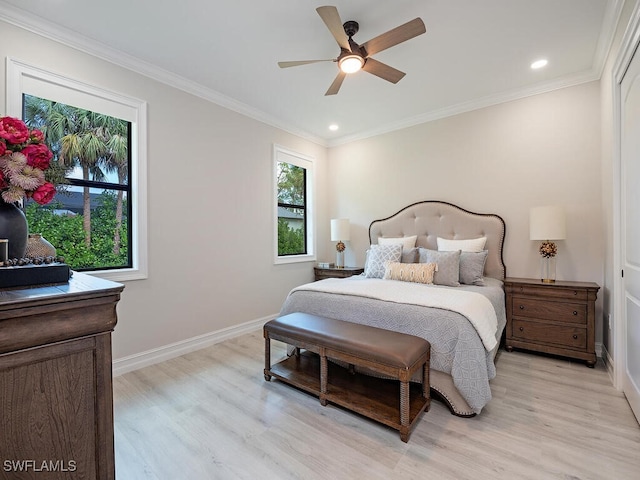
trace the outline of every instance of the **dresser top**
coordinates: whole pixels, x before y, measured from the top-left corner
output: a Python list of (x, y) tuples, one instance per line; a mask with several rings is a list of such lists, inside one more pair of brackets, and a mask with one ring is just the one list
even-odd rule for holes
[(119, 295), (125, 286), (121, 284), (82, 273), (74, 272), (68, 283), (49, 285), (0, 289), (0, 310), (10, 309), (27, 305), (50, 303), (56, 303), (87, 298), (94, 298), (104, 296)]
[(546, 283), (539, 279), (519, 278), (508, 277), (504, 279), (504, 284), (517, 285), (534, 285), (552, 288), (575, 288), (592, 289), (599, 290), (599, 285), (593, 282), (565, 281), (558, 280), (552, 283)]

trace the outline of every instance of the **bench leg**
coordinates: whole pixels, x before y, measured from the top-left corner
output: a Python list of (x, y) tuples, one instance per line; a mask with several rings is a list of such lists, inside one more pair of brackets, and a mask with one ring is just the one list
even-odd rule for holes
[(320, 402), (322, 406), (327, 406), (326, 392), (327, 394), (328, 373), (328, 369), (327, 358), (323, 350), (320, 354)]
[(265, 338), (265, 362), (264, 377), (266, 381), (270, 381), (271, 377), (270, 373), (270, 339), (267, 335)]
[(400, 421), (401, 419), (400, 434), (401, 440), (406, 443), (408, 441), (409, 431), (410, 405), (410, 400), (409, 381), (400, 381)]
[(429, 374), (430, 370), (430, 363), (428, 359), (424, 365), (423, 369), (422, 384), (422, 391), (423, 397), (427, 400), (425, 410), (427, 413), (430, 409), (431, 398), (430, 391), (430, 378)]

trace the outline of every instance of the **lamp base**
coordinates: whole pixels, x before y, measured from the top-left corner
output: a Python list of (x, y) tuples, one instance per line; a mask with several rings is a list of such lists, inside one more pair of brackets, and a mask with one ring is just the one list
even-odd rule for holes
[(336, 268), (344, 268), (344, 251), (337, 251), (336, 254)]
[(556, 279), (556, 257), (555, 256), (551, 257), (541, 257), (541, 281), (544, 283), (555, 283)]

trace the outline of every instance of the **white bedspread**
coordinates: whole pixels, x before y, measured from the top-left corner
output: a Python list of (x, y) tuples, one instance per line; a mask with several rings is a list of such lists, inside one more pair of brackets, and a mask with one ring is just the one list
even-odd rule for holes
[(490, 352), (497, 344), (496, 336), (498, 322), (494, 308), (489, 300), (481, 294), (449, 287), (442, 287), (435, 285), (428, 285), (390, 280), (363, 278), (353, 282), (346, 282), (341, 279), (331, 278), (317, 282), (306, 284), (293, 289), (292, 291), (305, 290), (372, 298), (389, 302), (402, 303), (444, 309), (456, 312), (466, 317), (476, 330), (486, 349)]

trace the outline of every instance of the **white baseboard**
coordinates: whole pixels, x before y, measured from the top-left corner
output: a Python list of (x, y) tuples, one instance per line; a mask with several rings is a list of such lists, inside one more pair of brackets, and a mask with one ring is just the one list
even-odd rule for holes
[(113, 377), (151, 365), (177, 357), (215, 344), (260, 329), (268, 321), (277, 317), (277, 313), (263, 318), (254, 320), (238, 325), (226, 328), (174, 343), (112, 361)]
[(615, 386), (614, 377), (614, 363), (613, 359), (610, 355), (606, 348), (603, 344), (601, 348), (602, 350), (602, 354), (601, 356), (613, 385)]

